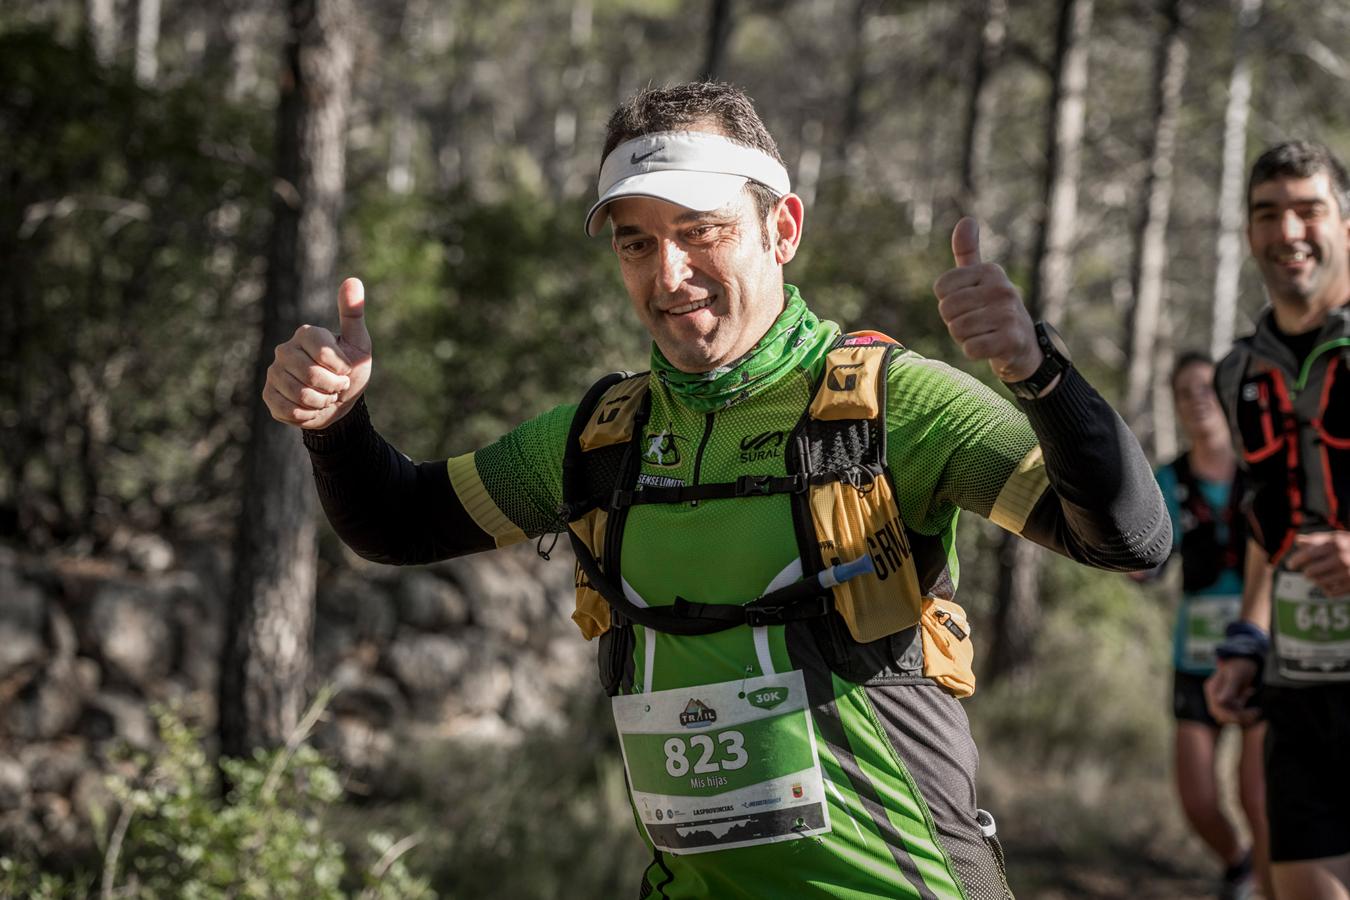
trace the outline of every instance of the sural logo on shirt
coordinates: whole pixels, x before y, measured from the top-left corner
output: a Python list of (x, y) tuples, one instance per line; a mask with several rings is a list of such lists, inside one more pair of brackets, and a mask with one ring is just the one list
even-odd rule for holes
[(740, 441), (740, 451), (739, 458), (741, 462), (753, 462), (771, 458), (779, 458), (782, 454), (781, 448), (785, 439), (785, 434), (782, 430), (764, 432), (756, 435), (742, 437)]

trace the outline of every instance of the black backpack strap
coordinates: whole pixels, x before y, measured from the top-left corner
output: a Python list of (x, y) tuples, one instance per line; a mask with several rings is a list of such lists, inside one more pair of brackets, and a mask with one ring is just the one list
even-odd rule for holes
[(632, 375), (627, 372), (613, 372), (603, 376), (590, 387), (578, 405), (569, 430), (562, 463), (562, 480), (563, 520), (571, 522), (597, 506), (602, 497), (593, 496), (588, 490), (585, 461), (580, 439), (598, 402), (609, 389)]
[(630, 490), (616, 489), (610, 500), (611, 508), (620, 509), (643, 504), (663, 504), (772, 495), (782, 493), (803, 493), (810, 483), (804, 474), (787, 476), (761, 475), (744, 475), (731, 482), (707, 483), (666, 487), (642, 485), (636, 485)]

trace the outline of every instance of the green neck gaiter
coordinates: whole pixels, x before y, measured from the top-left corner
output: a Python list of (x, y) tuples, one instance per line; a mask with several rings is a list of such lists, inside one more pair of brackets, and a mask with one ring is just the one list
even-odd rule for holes
[(708, 413), (731, 406), (753, 396), (807, 358), (815, 348), (822, 323), (808, 308), (795, 285), (784, 285), (785, 308), (770, 328), (754, 347), (742, 357), (728, 364), (704, 373), (686, 373), (673, 366), (653, 344), (651, 367), (654, 376), (661, 380), (684, 406), (698, 413)]

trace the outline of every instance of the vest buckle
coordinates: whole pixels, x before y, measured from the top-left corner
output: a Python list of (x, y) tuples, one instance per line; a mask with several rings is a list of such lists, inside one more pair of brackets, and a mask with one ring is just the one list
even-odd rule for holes
[(745, 614), (745, 624), (750, 627), (761, 627), (769, 625), (781, 625), (787, 622), (826, 616), (833, 608), (831, 594), (823, 593), (806, 598), (780, 604), (760, 605), (748, 604), (743, 607)]
[(761, 496), (768, 495), (774, 492), (772, 481), (772, 476), (761, 474), (759, 475), (743, 475), (738, 477), (736, 481), (736, 496)]
[(735, 497), (758, 496), (765, 496), (777, 493), (802, 493), (809, 487), (809, 481), (804, 474), (799, 473), (791, 476), (776, 476), (765, 474), (740, 475), (735, 482)]

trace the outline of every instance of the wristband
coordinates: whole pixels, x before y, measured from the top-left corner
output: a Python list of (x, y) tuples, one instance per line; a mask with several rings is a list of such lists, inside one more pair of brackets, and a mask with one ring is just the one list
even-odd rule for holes
[(1215, 649), (1216, 656), (1221, 660), (1236, 658), (1248, 658), (1259, 662), (1264, 660), (1270, 645), (1269, 637), (1265, 630), (1245, 620), (1238, 620), (1228, 624), (1225, 630), (1225, 638)]

